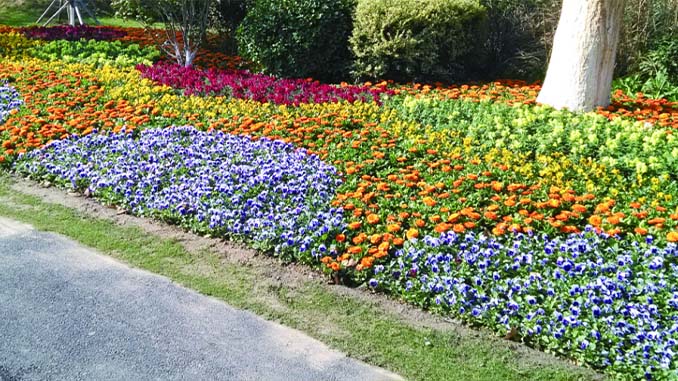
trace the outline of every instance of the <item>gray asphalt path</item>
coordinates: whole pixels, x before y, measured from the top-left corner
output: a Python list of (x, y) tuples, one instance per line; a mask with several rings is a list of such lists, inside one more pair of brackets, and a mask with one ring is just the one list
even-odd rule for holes
[(394, 380), (400, 377), (352, 359), (299, 332), (265, 320), (179, 286), (162, 277), (128, 267), (55, 234), (36, 231), (29, 226), (0, 218), (0, 381), (47, 380)]

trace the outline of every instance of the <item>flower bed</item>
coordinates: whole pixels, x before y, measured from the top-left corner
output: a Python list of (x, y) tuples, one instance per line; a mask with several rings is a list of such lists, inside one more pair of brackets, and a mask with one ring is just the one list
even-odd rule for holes
[(77, 41), (82, 39), (87, 40), (96, 40), (98, 41), (119, 39), (125, 36), (126, 32), (118, 28), (114, 28), (103, 26), (93, 26), (83, 25), (77, 26), (61, 25), (47, 27), (37, 26), (21, 28), (21, 32), (28, 38), (46, 41), (62, 40)]
[[(25, 105), (0, 125), (0, 157), (6, 167), (21, 154), (49, 143), (48, 148), (22, 157), (16, 169), (87, 192), (138, 213), (168, 220), (199, 232), (249, 240), (260, 249), (320, 266), (326, 273), (369, 284), (399, 295), (413, 303), (493, 328), (497, 332), (611, 371), (623, 379), (676, 378), (673, 350), (676, 339), (676, 243), (678, 236), (678, 183), (674, 172), (677, 148), (672, 129), (678, 126), (677, 106), (667, 101), (616, 95), (613, 107), (582, 116), (533, 105), (539, 86), (502, 83), (436, 89), (417, 85), (395, 88), (385, 102), (346, 102), (342, 94), (368, 101), (386, 93), (384, 84), (343, 88), (216, 69), (218, 62), (208, 62), (212, 69), (182, 69), (164, 63), (142, 68), (82, 65), (31, 59), (15, 53), (0, 66), (0, 80), (7, 79), (25, 96)], [(297, 221), (291, 205), (302, 200), (263, 192), (263, 188), (278, 186), (253, 179), (274, 178), (286, 166), (302, 172), (293, 175), (306, 180), (304, 203), (310, 212)], [(256, 167), (236, 174), (229, 168), (243, 168), (221, 152), (251, 152), (261, 152)], [(228, 203), (238, 196), (255, 204), (261, 195), (274, 219), (271, 227), (251, 205)], [(240, 184), (251, 191), (250, 180), (261, 186), (247, 195), (238, 194)], [(294, 147), (303, 148), (306, 153), (288, 162)], [(164, 126), (189, 124), (196, 128), (157, 129)], [(228, 184), (222, 194), (213, 190), (220, 183)], [(324, 173), (327, 181), (312, 178), (315, 173)], [(52, 143), (75, 135), (87, 137)], [(278, 204), (285, 218), (276, 219)], [(132, 33), (124, 41), (142, 38)], [(150, 78), (183, 91), (156, 84)], [(133, 135), (105, 135), (125, 131)], [(206, 183), (212, 193), (201, 193)], [(140, 174), (151, 173), (149, 183)]]
[(120, 205), (136, 215), (155, 217), (181, 225), (193, 231), (235, 239), (249, 239), (258, 248), (287, 258), (309, 263), (317, 261), (323, 253), (337, 252), (331, 241), (343, 228), (342, 211), (329, 205), (340, 182), (334, 168), (321, 162), (318, 158), (283, 142), (230, 135), (219, 132), (202, 132), (190, 127), (144, 130), (137, 139), (130, 134), (90, 135), (82, 138), (57, 141), (40, 150), (24, 155), (14, 167), (17, 172), (38, 180), (45, 180), (90, 194), (110, 204)]
[(389, 291), (417, 304), (457, 316), (471, 322), (486, 325), (555, 353), (562, 353), (598, 367), (612, 369), (631, 378), (672, 379), (676, 376), (674, 361), (678, 343), (678, 249), (675, 244), (654, 246), (651, 239), (630, 242), (593, 234), (590, 228), (588, 233), (559, 237), (516, 235), (499, 239), (471, 233), (460, 235), (451, 232), (408, 242), (403, 249), (397, 251), (392, 261), (375, 269), (376, 277), (369, 282), (371, 286)]
[(228, 70), (187, 68), (174, 64), (160, 62), (152, 66), (141, 65), (137, 66), (143, 77), (151, 79), (161, 84), (184, 90), (184, 95), (221, 95), (241, 99), (249, 99), (259, 102), (271, 102), (276, 104), (295, 105), (303, 103), (319, 103), (336, 102), (344, 100), (350, 102), (360, 101), (365, 102), (373, 100), (379, 102), (381, 94), (389, 92), (385, 89), (376, 89), (364, 86), (357, 86), (345, 85), (340, 87), (323, 84), (316, 81), (297, 79), (279, 79), (272, 76), (260, 74), (254, 74), (244, 70)]

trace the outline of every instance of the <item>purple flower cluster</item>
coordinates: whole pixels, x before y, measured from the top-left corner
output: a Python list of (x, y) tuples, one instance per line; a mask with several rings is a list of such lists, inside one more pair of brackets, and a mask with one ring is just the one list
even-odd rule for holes
[(5, 83), (4, 84), (0, 83), (0, 124), (4, 123), (5, 120), (11, 111), (20, 107), (24, 103), (19, 94), (14, 88), (10, 86)]
[(490, 326), (504, 333), (516, 330), (523, 340), (558, 353), (564, 353), (598, 367), (639, 379), (676, 379), (678, 375), (677, 353), (678, 349), (678, 247), (671, 243), (663, 247), (654, 246), (650, 237), (644, 243), (596, 235), (587, 227), (587, 232), (566, 237), (530, 236), (520, 234), (492, 238), (471, 233), (462, 236), (452, 232), (407, 242), (388, 264), (376, 266), (370, 285), (394, 292), (419, 303), (423, 301), (432, 309), (459, 316), (469, 321)]
[(391, 90), (349, 85), (340, 87), (302, 79), (280, 79), (272, 76), (261, 74), (255, 74), (242, 70), (233, 70), (186, 68), (179, 65), (162, 62), (158, 62), (152, 66), (138, 65), (137, 69), (141, 72), (142, 76), (171, 87), (184, 90), (184, 95), (222, 95), (242, 99), (250, 99), (260, 102), (271, 102), (276, 104), (295, 105), (303, 103), (315, 103), (338, 102), (344, 100), (350, 102), (361, 101), (365, 102), (373, 100), (379, 102), (381, 94), (390, 92)]
[(59, 40), (64, 40), (77, 41), (82, 39), (89, 40), (113, 40), (121, 38), (125, 36), (126, 32), (118, 29), (102, 26), (91, 26), (83, 25), (79, 26), (61, 25), (49, 27), (36, 26), (23, 28), (21, 30), (25, 37), (32, 39), (36, 39), (48, 41)]
[(147, 129), (136, 139), (129, 134), (92, 135), (55, 142), (40, 150), (21, 156), (15, 165), (16, 172), (91, 194), (107, 203), (122, 206), (136, 215), (156, 217), (204, 234), (250, 240), (256, 249), (271, 250), (282, 258), (314, 262), (327, 252), (337, 251), (331, 245), (332, 239), (344, 229), (342, 210), (330, 207), (340, 181), (335, 168), (323, 162), (317, 157), (284, 142), (265, 139), (259, 140), (217, 132), (201, 132), (192, 127), (175, 127), (166, 129)]

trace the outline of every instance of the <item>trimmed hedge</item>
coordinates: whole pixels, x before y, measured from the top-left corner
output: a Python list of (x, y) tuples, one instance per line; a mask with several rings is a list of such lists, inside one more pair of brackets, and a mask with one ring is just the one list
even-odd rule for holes
[(311, 77), (323, 80), (337, 80), (345, 76), (350, 66), (350, 53), (348, 45), (352, 22), (351, 17), (354, 7), (354, 0), (255, 0), (237, 31), (238, 48), (241, 56), (260, 65), (264, 72), (278, 76), (297, 77)]
[(355, 56), (354, 73), (357, 77), (374, 79), (385, 78), (402, 81), (439, 79), (440, 80), (453, 80), (462, 78), (478, 47), (482, 45), (486, 31), (486, 9), (476, 0), (360, 0), (357, 6), (353, 34), (350, 40), (352, 50)]

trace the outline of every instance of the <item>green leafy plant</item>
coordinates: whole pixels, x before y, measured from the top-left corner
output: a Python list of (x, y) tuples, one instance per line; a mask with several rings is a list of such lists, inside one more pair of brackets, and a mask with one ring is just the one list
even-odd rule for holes
[(29, 55), (43, 60), (50, 61), (60, 60), (67, 63), (78, 63), (91, 64), (95, 66), (99, 66), (110, 65), (120, 67), (127, 67), (142, 63), (145, 64), (151, 64), (160, 57), (160, 52), (155, 48), (151, 46), (141, 48), (138, 44), (124, 44), (119, 41), (110, 42), (106, 41), (85, 40), (77, 41), (55, 40), (44, 44), (35, 46), (28, 51)]
[(535, 80), (543, 78), (553, 37), (558, 20), (559, 12), (553, 12), (560, 7), (560, 0), (528, 0), (522, 1), (500, 0), (480, 0), (487, 9), (488, 23), (488, 34), (485, 44), (485, 55), (482, 67), (483, 72), (478, 76), (490, 79), (507, 78)]
[(228, 52), (233, 53), (237, 52), (237, 43), (235, 37), (236, 30), (245, 17), (249, 8), (252, 4), (252, 0), (216, 0), (210, 16), (212, 26), (216, 28), (223, 39), (220, 47)]
[(485, 8), (476, 0), (426, 0), (422, 1), (402, 0), (360, 0), (357, 6), (351, 45), (355, 57), (354, 74), (361, 78), (387, 78), (401, 81), (434, 79), (451, 80), (462, 78), (467, 68), (466, 62), (474, 58), (474, 53), (483, 39), (485, 24)]
[(624, 91), (630, 94), (641, 92), (651, 98), (665, 98), (671, 101), (678, 101), (678, 61), (675, 60), (678, 55), (678, 40), (671, 38), (665, 38), (657, 43), (656, 46), (641, 58), (638, 64), (638, 69), (633, 73), (615, 81), (615, 87)]
[(323, 80), (339, 79), (347, 70), (350, 64), (350, 53), (348, 47), (348, 40), (351, 28), (351, 15), (354, 8), (354, 0), (255, 0), (237, 32), (238, 47), (241, 55), (259, 65), (266, 73), (280, 76), (301, 77), (312, 77)]

